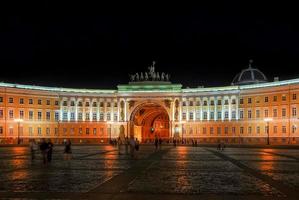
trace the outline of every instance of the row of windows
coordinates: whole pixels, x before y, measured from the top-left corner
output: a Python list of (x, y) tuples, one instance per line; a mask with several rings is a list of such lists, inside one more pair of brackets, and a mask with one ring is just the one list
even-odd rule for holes
[[(293, 93), (295, 94), (292, 94), (292, 100), (296, 100), (297, 98), (297, 94)], [(264, 96), (264, 101), (265, 103), (269, 102), (269, 98), (267, 95), (265, 98)], [(247, 103), (250, 104), (252, 103), (252, 98), (248, 97), (250, 98), (247, 98)], [(277, 102), (278, 98), (277, 96), (273, 96), (273, 102)], [(286, 95), (282, 95), (282, 101), (286, 101)], [(240, 104), (243, 104), (244, 102), (243, 98), (240, 99)], [(260, 99), (258, 98), (256, 98), (256, 103), (260, 103)]]
[[(212, 136), (215, 132), (216, 129), (216, 133), (220, 135), (224, 130), (224, 134), (229, 134), (229, 130), (232, 134), (236, 134), (237, 132), (236, 127), (231, 127), (231, 130), (228, 129), (230, 128), (225, 126), (223, 131), (221, 127), (213, 128), (215, 127), (210, 127), (209, 130), (209, 132)], [(273, 126), (272, 128), (272, 132), (271, 133), (277, 134), (278, 132), (278, 128), (277, 126)], [(249, 134), (253, 134), (253, 127), (249, 126), (247, 129), (247, 133)], [(281, 129), (281, 133), (285, 134), (287, 131), (287, 130), (286, 126), (282, 126)], [(296, 133), (297, 129), (296, 125), (292, 125), (291, 131), (293, 132), (291, 133)], [(260, 134), (261, 132), (261, 127), (259, 126), (257, 126), (255, 132), (256, 134)], [(268, 133), (269, 132), (269, 128), (271, 128), (272, 127), (265, 126), (264, 129), (264, 133)], [(239, 132), (240, 134), (244, 134), (244, 127), (239, 127)], [(207, 134), (207, 130), (208, 130), (206, 127), (203, 127), (202, 131), (203, 134)], [(193, 134), (193, 129), (189, 129), (189, 134)], [(185, 135), (188, 129), (184, 129), (183, 132)]]
[[(98, 114), (96, 113), (85, 113), (85, 120), (88, 120), (93, 119), (91, 120), (96, 121), (98, 117)], [(62, 120), (65, 121), (69, 120), (68, 119), (68, 112), (63, 112)], [(70, 115), (70, 120), (72, 121), (76, 120), (75, 113), (76, 112), (71, 112)], [(77, 119), (78, 121), (82, 121), (83, 119), (83, 113), (79, 112), (78, 115)], [(111, 114), (109, 111), (106, 115), (106, 118), (108, 121), (111, 120)], [(104, 113), (100, 113), (99, 116), (99, 120), (104, 120)], [(117, 121), (118, 119), (118, 114), (116, 113), (113, 114), (114, 118), (114, 121)]]
[[(14, 103), (14, 99), (13, 97), (9, 97), (8, 99), (8, 103)], [(24, 98), (19, 98), (19, 104), (25, 104)], [(29, 100), (28, 98), (28, 104), (34, 104), (34, 100), (30, 98)], [(37, 102), (38, 105), (42, 105), (42, 99), (38, 99)], [(46, 100), (46, 105), (51, 105), (51, 101), (50, 100)], [(59, 104), (59, 102), (58, 101), (54, 101), (54, 105), (58, 106)], [(3, 101), (3, 97), (0, 97), (0, 103), (4, 102)]]
[[(292, 117), (296, 117), (297, 115), (297, 109), (298, 108), (294, 107), (291, 110), (291, 115)], [(202, 119), (206, 120), (208, 119), (208, 112), (205, 111), (204, 110)], [(282, 108), (281, 111), (281, 115), (282, 117), (286, 117), (286, 108)], [(273, 113), (272, 117), (278, 117), (278, 109), (273, 109)], [(253, 111), (249, 110), (247, 112), (247, 118), (249, 119), (253, 118), (252, 116), (252, 112)], [(261, 115), (260, 110), (256, 110), (255, 117), (256, 118), (261, 118)], [(240, 109), (239, 114), (240, 119), (243, 119), (244, 117), (244, 111)], [(220, 112), (217, 112), (217, 118), (215, 119), (222, 119), (222, 111), (218, 111)], [(231, 115), (231, 119), (236, 119), (236, 111), (232, 111)], [(264, 117), (269, 117), (269, 111), (270, 110), (266, 109), (264, 111)], [(230, 112), (226, 111), (224, 113), (224, 119), (229, 119), (229, 113)], [(194, 113), (193, 112), (189, 112), (189, 119), (192, 120), (194, 119)], [(209, 120), (210, 119), (214, 119), (215, 115), (213, 111), (211, 112), (209, 112), (210, 116)], [(183, 112), (182, 115), (182, 119), (185, 120), (186, 120), (187, 115), (186, 112)], [(195, 119), (200, 119), (200, 113), (199, 111), (195, 113), (196, 114)]]
[[(98, 103), (96, 102), (92, 102), (92, 107), (97, 107), (98, 105)], [(69, 103), (70, 106), (75, 106), (75, 101), (70, 101), (70, 105)], [(90, 102), (86, 101), (88, 102), (85, 102), (85, 107), (89, 107), (90, 106)], [(68, 106), (68, 101), (63, 101), (63, 106)], [(78, 106), (81, 107), (83, 106), (83, 104), (80, 100), (80, 102), (78, 102)], [(104, 107), (104, 102), (100, 102), (100, 107)], [(111, 102), (107, 102), (107, 107), (111, 107)], [(117, 102), (114, 102), (114, 107), (117, 107)]]
[[(9, 110), (8, 113), (8, 118), (10, 119), (14, 119), (15, 117), (14, 110)], [(34, 120), (34, 111), (28, 111), (28, 119), (30, 120)], [(51, 119), (51, 111), (47, 111), (46, 113), (45, 111), (45, 117), (47, 121), (50, 121)], [(42, 120), (43, 118), (43, 113), (42, 111), (38, 111), (37, 114), (37, 120)], [(19, 112), (19, 116), (17, 116), (21, 119), (24, 119), (25, 117), (25, 115), (24, 110), (20, 110)], [(57, 122), (59, 119), (59, 112), (55, 112), (55, 116), (54, 117)], [(2, 109), (0, 111), (0, 119), (2, 119), (4, 117), (4, 113)]]
[[(45, 135), (46, 136), (50, 136), (51, 134), (51, 129), (48, 127), (43, 130), (41, 127), (37, 127), (36, 129), (36, 133), (33, 131), (35, 131), (33, 127), (29, 127), (28, 130), (28, 134), (29, 136), (33, 136), (38, 135), (36, 136), (41, 136)], [(13, 127), (9, 127), (8, 131), (8, 135), (13, 136), (15, 133), (16, 135), (18, 130), (19, 131), (19, 135), (22, 136), (24, 135), (23, 127), (18, 128), (20, 129), (14, 130), (14, 128)], [(63, 127), (61, 135), (67, 135), (68, 133), (71, 135), (75, 135), (75, 128), (64, 128)], [(89, 135), (91, 134), (90, 130), (92, 130), (92, 134), (96, 136), (98, 131), (97, 128), (95, 128), (89, 129), (91, 128), (85, 128), (84, 131), (85, 131), (84, 133), (85, 135)], [(58, 128), (54, 128), (54, 135), (57, 136), (59, 135), (59, 131)], [(83, 134), (83, 128), (78, 128), (78, 134), (81, 135)], [(0, 126), (0, 135), (2, 135), (4, 134), (4, 130), (2, 126)], [(104, 134), (104, 128), (100, 128), (99, 130), (100, 134)], [(111, 129), (108, 129), (108, 133), (109, 131)], [(44, 133), (43, 135), (43, 131), (45, 131)], [(17, 132), (14, 132), (15, 130)]]
[[(204, 100), (203, 102), (203, 106), (207, 106), (208, 105), (208, 101)], [(224, 101), (224, 105), (228, 105), (229, 104), (229, 100), (227, 99), (225, 100)], [(222, 105), (222, 100), (217, 100), (217, 105)], [(194, 106), (194, 102), (193, 101), (189, 101), (189, 106)], [(214, 100), (211, 100), (210, 103), (211, 106), (214, 106), (215, 105)], [(200, 106), (200, 101), (196, 101), (195, 105), (198, 106)], [(236, 100), (234, 99), (233, 98), (231, 103), (233, 104), (236, 104)], [(185, 101), (182, 102), (183, 106), (187, 106), (187, 102)]]

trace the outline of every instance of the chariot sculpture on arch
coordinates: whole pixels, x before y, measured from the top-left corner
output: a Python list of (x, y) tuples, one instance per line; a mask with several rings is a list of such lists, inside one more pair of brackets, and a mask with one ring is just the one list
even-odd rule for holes
[(132, 82), (152, 81), (156, 81), (169, 82), (170, 78), (170, 75), (166, 73), (162, 72), (156, 72), (155, 70), (155, 66), (156, 62), (154, 60), (152, 64), (148, 68), (148, 72), (142, 72), (133, 74), (129, 74), (130, 80)]

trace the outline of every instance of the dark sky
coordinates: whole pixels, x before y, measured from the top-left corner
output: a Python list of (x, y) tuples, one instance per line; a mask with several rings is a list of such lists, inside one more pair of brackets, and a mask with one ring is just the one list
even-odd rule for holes
[(42, 1), (37, 4), (19, 4), (15, 12), (1, 16), (0, 25), (0, 81), (18, 83), (65, 87), (92, 88), (116, 88), (117, 84), (127, 83), (129, 79), (128, 74), (146, 70), (154, 59), (156, 63), (156, 70), (170, 73), (172, 83), (181, 83), (186, 87), (229, 85), (235, 75), (242, 69), (247, 67), (249, 59), (253, 59), (256, 66), (272, 81), (274, 76), (278, 76), (282, 79), (299, 77), (299, 37), (298, 12), (295, 5), (283, 5), (247, 6), (226, 4), (215, 6), (165, 7), (161, 8), (158, 6), (137, 8), (118, 8), (87, 4), (83, 5), (53, 5)]

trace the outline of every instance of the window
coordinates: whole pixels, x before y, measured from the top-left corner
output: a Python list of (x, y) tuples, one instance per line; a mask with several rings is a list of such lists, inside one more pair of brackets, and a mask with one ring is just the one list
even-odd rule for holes
[(38, 99), (38, 105), (42, 105), (42, 100), (40, 99)]
[(117, 102), (115, 102), (114, 105), (114, 107), (117, 107)]
[(29, 111), (29, 120), (33, 120), (34, 113), (32, 112), (34, 111)]
[(41, 136), (42, 135), (42, 131), (41, 127), (38, 127), (38, 135)]
[(58, 106), (59, 105), (59, 101), (55, 101), (55, 106)]
[(190, 112), (189, 115), (189, 119), (192, 120), (193, 120), (193, 112)]
[(55, 112), (55, 121), (58, 121), (59, 119), (59, 112)]
[(229, 112), (227, 111), (225, 111), (225, 119), (228, 119), (229, 117)]
[(196, 101), (196, 106), (200, 106), (200, 101)]
[(221, 105), (221, 100), (218, 100), (218, 103), (216, 104)]
[(221, 119), (221, 116), (222, 114), (220, 110), (217, 114), (217, 118), (220, 119)]
[(240, 110), (240, 119), (243, 119), (244, 115), (243, 117), (244, 113), (243, 115), (244, 111), (242, 110)]
[(63, 135), (67, 135), (67, 128), (63, 128)]
[(250, 125), (248, 128), (248, 134), (251, 134), (252, 132), (252, 127)]
[(264, 102), (268, 102), (268, 97), (265, 97), (264, 100)]
[(3, 118), (3, 110), (1, 108), (0, 113), (0, 119)]
[(33, 99), (29, 99), (29, 104), (33, 104)]
[(186, 106), (186, 102), (184, 100), (183, 105), (184, 106)]
[(63, 101), (63, 106), (67, 106), (67, 101)]
[(207, 101), (205, 101), (207, 100), (203, 101), (203, 106), (207, 106)]
[(257, 125), (256, 130), (257, 134), (260, 134), (260, 127), (258, 126)]
[(93, 118), (92, 116), (93, 121), (96, 121), (97, 119), (97, 113), (93, 113)]
[(248, 104), (251, 104), (252, 103), (252, 99), (250, 98), (248, 98)]
[(225, 127), (224, 132), (226, 134), (228, 134), (228, 127)]
[(233, 105), (236, 104), (236, 100), (234, 99), (232, 99), (232, 103)]
[(244, 132), (244, 127), (240, 127), (240, 134), (243, 134)]
[(210, 112), (210, 119), (214, 119), (214, 112)]
[(189, 104), (189, 106), (193, 106), (193, 101), (190, 101)]
[(89, 134), (90, 129), (88, 128), (86, 128), (86, 135), (90, 135)]
[(108, 121), (112, 120), (111, 119), (111, 114), (109, 113), (107, 113), (107, 117), (106, 115)]
[(282, 95), (282, 101), (286, 101), (286, 95)]
[(24, 99), (22, 98), (19, 99), (19, 104), (24, 104)]
[(273, 129), (273, 131), (276, 135), (277, 131), (277, 126), (274, 126)]
[(115, 111), (114, 116), (114, 121), (117, 121), (118, 119), (118, 115)]
[(9, 118), (12, 119), (14, 118), (14, 115), (13, 110), (9, 110)]
[(104, 120), (104, 113), (100, 113), (100, 119), (101, 121)]
[(229, 104), (229, 101), (226, 99), (224, 104), (227, 105)]
[(111, 107), (111, 103), (109, 102), (107, 102), (107, 107)]
[(211, 100), (210, 105), (214, 106), (214, 100)]
[(63, 119), (64, 121), (68, 120), (68, 113), (67, 112), (63, 112)]
[(297, 113), (296, 115), (296, 107), (293, 107), (292, 110), (292, 116), (295, 117), (296, 117)]
[(13, 99), (14, 98), (10, 97), (8, 102), (11, 103), (13, 103)]
[(206, 134), (207, 130), (206, 131), (206, 127), (203, 127), (203, 134)]
[(97, 135), (97, 129), (95, 128), (93, 128), (93, 135)]
[(260, 118), (260, 110), (256, 110), (256, 118)]
[(252, 117), (252, 111), (250, 110), (248, 110), (248, 119), (251, 119)]
[(20, 110), (19, 115), (20, 119), (24, 119), (24, 111), (22, 110)]
[(273, 117), (277, 117), (277, 109), (273, 109)]
[(95, 107), (97, 107), (97, 103), (95, 102), (93, 102), (92, 106)]
[(296, 131), (297, 127), (294, 125), (292, 125), (292, 133), (296, 133)]
[(104, 107), (104, 102), (100, 102), (100, 107)]
[(268, 113), (268, 109), (265, 109), (264, 112), (264, 117), (268, 117), (269, 111)]
[(206, 120), (207, 120), (207, 112), (205, 112), (207, 111), (203, 112), (203, 119)]
[(71, 101), (71, 106), (75, 106), (75, 102), (73, 101)]
[(50, 105), (50, 100), (47, 100), (46, 103), (46, 105)]
[(81, 128), (79, 128), (79, 134), (82, 135), (83, 131), (83, 129)]
[(46, 114), (46, 120), (49, 121), (50, 121), (51, 115), (50, 111), (47, 111)]
[(83, 106), (81, 101), (79, 102), (78, 103), (78, 107), (82, 107)]
[(79, 113), (78, 114), (78, 120), (81, 121), (83, 120), (83, 116), (81, 112)]
[(243, 98), (240, 99), (240, 104), (243, 104)]
[(71, 114), (70, 119), (72, 121), (76, 120), (75, 119), (75, 113), (73, 112), (69, 113)]
[(46, 135), (49, 136), (50, 136), (50, 128), (48, 126), (46, 129)]
[(282, 117), (286, 117), (286, 108), (282, 108)]
[(292, 99), (295, 100), (297, 99), (297, 97), (295, 93), (292, 95)]
[(3, 97), (0, 97), (0, 103), (3, 103)]
[(221, 127), (217, 127), (217, 134), (220, 135), (221, 133)]
[(13, 136), (13, 127), (9, 127), (9, 135), (12, 136)]
[(260, 103), (260, 98), (258, 96), (256, 99), (256, 103)]
[(214, 134), (214, 130), (213, 127), (210, 127), (210, 133), (211, 135)]
[(286, 133), (286, 126), (282, 126), (282, 133)]
[(75, 131), (75, 129), (74, 128), (70, 128), (70, 135), (74, 135)]
[(186, 113), (184, 111), (182, 114), (182, 119), (185, 120), (186, 120)]
[(90, 113), (86, 113), (85, 120), (90, 120)]
[(4, 134), (3, 133), (3, 128), (4, 127), (0, 126), (0, 135)]
[(42, 120), (42, 112), (40, 111), (38, 111), (38, 120)]
[(232, 111), (232, 119), (236, 119), (236, 111)]
[(29, 127), (29, 136), (33, 136), (34, 135), (33, 132), (33, 128), (31, 127)]
[(234, 127), (232, 127), (232, 134), (235, 134), (236, 132), (236, 128)]
[(277, 100), (277, 96), (274, 96), (273, 98), (273, 102), (276, 102)]
[(54, 131), (55, 136), (59, 135), (58, 134), (58, 128), (55, 128)]

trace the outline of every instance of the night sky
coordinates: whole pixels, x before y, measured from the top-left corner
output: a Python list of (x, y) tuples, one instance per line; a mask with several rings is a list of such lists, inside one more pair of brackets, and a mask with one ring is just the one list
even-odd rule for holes
[(176, 83), (182, 83), (184, 87), (211, 86), (220, 86), (229, 85), (236, 74), (248, 66), (248, 59), (253, 59), (256, 66), (272, 81), (274, 76), (278, 76), (282, 79), (299, 78), (299, 36), (298, 11), (294, 5), (285, 6), (281, 5), (252, 6), (230, 5), (207, 6), (179, 7), (174, 8), (158, 6), (128, 9), (93, 5), (76, 5), (80, 10), (69, 12), (74, 7), (65, 5), (53, 5), (42, 1), (39, 3), (18, 5), (18, 9), (8, 15), (2, 15), (0, 22), (0, 81), (14, 83), (64, 87), (115, 89), (118, 84), (126, 84), (129, 80), (128, 74), (147, 70), (152, 61), (156, 60), (156, 71), (171, 73), (171, 82)]

